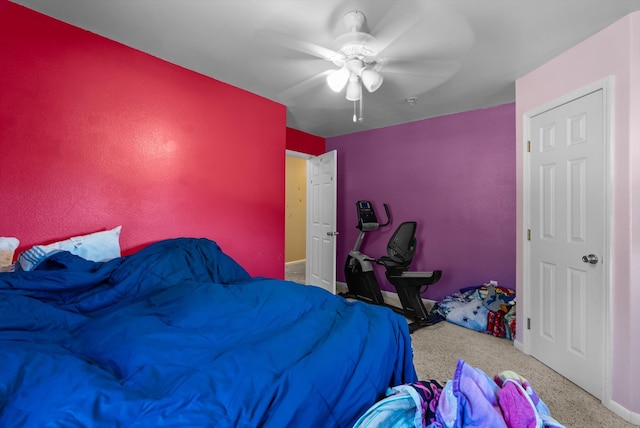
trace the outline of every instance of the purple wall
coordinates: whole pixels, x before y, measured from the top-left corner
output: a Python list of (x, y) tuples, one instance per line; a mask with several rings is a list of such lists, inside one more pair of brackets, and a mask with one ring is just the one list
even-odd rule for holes
[[(418, 222), (417, 240), (418, 244), (411, 270), (418, 271), (443, 270), (442, 279), (422, 296), (436, 301), (464, 287), (481, 284), (496, 279), (500, 285), (515, 289), (516, 257), (516, 169), (515, 104), (506, 104), (497, 107), (461, 113), (326, 139), (326, 149), (338, 151), (338, 225), (339, 237), (337, 249), (338, 281), (344, 281), (344, 262), (358, 235), (355, 202), (365, 198), (373, 203), (380, 221), (384, 221), (384, 202), (390, 206), (392, 222), (389, 226), (367, 234), (360, 250), (375, 258), (386, 254), (386, 243), (400, 222), (414, 220)], [(394, 287), (385, 280), (383, 268), (377, 266), (377, 276), (382, 289), (392, 291)]]

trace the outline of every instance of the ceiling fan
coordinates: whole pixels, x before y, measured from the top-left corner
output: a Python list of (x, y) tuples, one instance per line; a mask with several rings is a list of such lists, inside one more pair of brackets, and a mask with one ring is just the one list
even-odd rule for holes
[(347, 100), (353, 102), (353, 122), (363, 122), (363, 88), (370, 94), (382, 89), (385, 98), (400, 98), (408, 105), (415, 105), (419, 95), (445, 82), (459, 70), (464, 53), (471, 47), (474, 37), (472, 30), (463, 17), (441, 3), (401, 0), (389, 9), (376, 8), (372, 3), (365, 4), (377, 22), (370, 32), (366, 16), (360, 9), (348, 10), (342, 15), (343, 31), (334, 40), (332, 48), (283, 35), (274, 38), (274, 34), (270, 34), (270, 41), (330, 62), (336, 67), (314, 75), (287, 89), (286, 93), (290, 99), (299, 92), (323, 82), (333, 91), (339, 93), (344, 91)]
[[(335, 92), (340, 92), (346, 87), (346, 99), (354, 102), (354, 122), (363, 120), (362, 109), (362, 89), (363, 85), (369, 92), (375, 92), (382, 84), (384, 79), (380, 72), (387, 61), (378, 56), (378, 51), (374, 48), (375, 38), (371, 35), (361, 30), (366, 18), (362, 12), (354, 10), (347, 12), (344, 16), (344, 23), (350, 31), (336, 38), (336, 43), (339, 47), (337, 52), (330, 58), (333, 63), (340, 68), (331, 72), (326, 78), (328, 86)], [(360, 116), (355, 111), (355, 104), (360, 100)]]

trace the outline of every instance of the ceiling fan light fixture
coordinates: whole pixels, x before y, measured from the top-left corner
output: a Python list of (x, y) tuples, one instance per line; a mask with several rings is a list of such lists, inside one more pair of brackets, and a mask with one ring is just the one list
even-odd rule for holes
[[(384, 79), (380, 72), (386, 63), (386, 59), (378, 57), (377, 43), (375, 38), (364, 29), (365, 17), (361, 11), (350, 11), (345, 14), (344, 21), (349, 31), (335, 39), (337, 49), (335, 54), (326, 58), (340, 69), (330, 71), (326, 78), (327, 83), (334, 92), (340, 92), (346, 87), (346, 99), (354, 103), (353, 122), (363, 122), (363, 86), (371, 93), (377, 91), (382, 84)], [(356, 109), (359, 101), (359, 115)]]
[(337, 70), (332, 71), (327, 77), (327, 83), (331, 89), (335, 92), (339, 92), (343, 90), (349, 80), (350, 74), (349, 70), (345, 67)]
[(374, 70), (369, 69), (365, 69), (361, 72), (360, 76), (362, 83), (369, 92), (375, 92), (382, 84), (384, 79), (381, 74)]
[(357, 76), (352, 75), (348, 83), (346, 93), (346, 99), (350, 101), (357, 101), (361, 99), (362, 93), (362, 87)]

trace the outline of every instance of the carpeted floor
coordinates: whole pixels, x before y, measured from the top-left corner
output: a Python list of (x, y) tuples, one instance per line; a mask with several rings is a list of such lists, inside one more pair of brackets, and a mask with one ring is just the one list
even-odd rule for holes
[(301, 260), (299, 261), (285, 263), (285, 279), (303, 284), (306, 284), (305, 278), (306, 260)]
[(568, 428), (604, 427), (611, 428), (637, 427), (627, 422), (605, 407), (597, 399), (535, 359), (517, 350), (511, 341), (466, 329), (447, 322), (443, 322), (418, 330), (411, 335), (414, 351), (414, 363), (420, 380), (436, 379), (446, 381), (452, 377), (457, 362), (460, 357), (471, 365), (480, 369), (492, 377), (505, 370), (512, 370), (527, 379), (543, 401), (547, 404), (553, 417)]
[[(549, 408), (553, 417), (568, 428), (633, 428), (638, 426), (625, 421), (603, 405), (600, 401), (534, 358), (516, 349), (511, 341), (466, 329), (444, 321), (435, 325), (417, 330), (412, 335), (414, 354), (414, 364), (420, 380), (436, 379), (443, 382), (452, 378), (458, 359), (463, 359), (473, 366), (482, 370), (491, 377), (505, 370), (511, 370), (526, 378)], [(305, 284), (305, 261), (285, 264), (285, 279)], [(345, 292), (345, 284), (338, 284), (338, 288)]]

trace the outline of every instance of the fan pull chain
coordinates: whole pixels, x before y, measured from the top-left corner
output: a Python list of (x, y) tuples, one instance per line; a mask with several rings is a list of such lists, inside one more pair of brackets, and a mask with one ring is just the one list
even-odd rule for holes
[(353, 122), (355, 123), (364, 121), (363, 120), (363, 97), (361, 96), (359, 102), (360, 100), (359, 111), (359, 117), (357, 113), (357, 100), (354, 100), (354, 105)]

